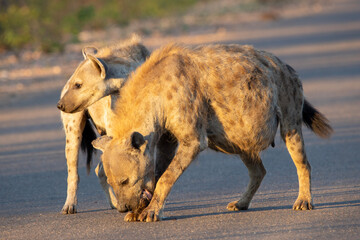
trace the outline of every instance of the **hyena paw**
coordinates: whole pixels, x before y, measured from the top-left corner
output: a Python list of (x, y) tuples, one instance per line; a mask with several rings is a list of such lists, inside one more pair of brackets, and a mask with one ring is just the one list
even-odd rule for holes
[(247, 210), (249, 206), (249, 203), (248, 202), (238, 201), (233, 201), (235, 202), (230, 202), (227, 206), (227, 210), (232, 211), (234, 211)]
[(160, 221), (161, 219), (160, 215), (159, 210), (155, 209), (147, 209), (147, 208), (143, 210), (139, 217), (139, 220), (145, 222), (151, 222)]
[(73, 214), (77, 213), (76, 206), (75, 204), (65, 204), (62, 209), (61, 212), (61, 213), (65, 215), (66, 214)]
[(130, 212), (126, 214), (124, 218), (124, 221), (129, 222), (134, 222), (138, 220), (139, 215), (135, 213), (131, 212)]
[(293, 210), (312, 210), (314, 207), (312, 203), (311, 204), (311, 200), (306, 199), (298, 198), (295, 202), (293, 206)]

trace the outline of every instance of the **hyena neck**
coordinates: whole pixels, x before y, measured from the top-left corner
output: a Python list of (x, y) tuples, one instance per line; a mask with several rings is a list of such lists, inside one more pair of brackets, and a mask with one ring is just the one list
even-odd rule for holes
[(124, 62), (116, 63), (108, 62), (108, 70), (106, 74), (107, 78), (126, 78), (136, 69), (144, 62), (138, 61), (122, 61)]
[(116, 116), (116, 121), (112, 125), (113, 128), (112, 131), (116, 137), (123, 138), (131, 135), (132, 132), (136, 131), (140, 133), (145, 136), (149, 135), (155, 131), (156, 127), (161, 124), (160, 122), (161, 118), (158, 113), (160, 108), (157, 102), (156, 97), (152, 98), (144, 98), (144, 94), (131, 94), (127, 90), (125, 85), (120, 91), (118, 100), (115, 105), (114, 113)]
[(141, 65), (141, 62), (133, 62), (126, 65), (122, 65), (118, 66), (114, 65), (110, 65), (109, 70), (107, 74), (106, 85), (107, 90), (107, 94), (111, 94), (119, 92), (120, 89), (123, 85), (131, 72), (135, 71), (136, 68)]
[(123, 85), (126, 79), (124, 78), (110, 78), (106, 80), (106, 91), (107, 95), (114, 94), (114, 93), (118, 93), (121, 88)]

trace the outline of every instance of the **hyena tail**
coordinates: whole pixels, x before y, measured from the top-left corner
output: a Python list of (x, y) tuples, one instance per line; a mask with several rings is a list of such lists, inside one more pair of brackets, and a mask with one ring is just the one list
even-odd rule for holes
[(303, 118), (303, 123), (317, 135), (322, 138), (329, 138), (331, 135), (333, 131), (332, 127), (331, 127), (328, 119), (321, 113), (316, 109), (305, 99), (304, 102), (302, 114)]
[(96, 149), (94, 149), (91, 143), (91, 142), (97, 138), (96, 132), (95, 131), (90, 121), (92, 120), (88, 119), (87, 118), (85, 125), (82, 135), (81, 148), (81, 149), (87, 156), (87, 174), (89, 175), (91, 168), (92, 159), (93, 155), (96, 151)]

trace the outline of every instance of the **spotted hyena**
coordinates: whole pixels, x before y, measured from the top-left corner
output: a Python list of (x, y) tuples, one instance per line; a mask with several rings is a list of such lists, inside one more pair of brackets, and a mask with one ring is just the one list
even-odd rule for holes
[[(78, 170), (78, 156), (80, 145), (83, 150), (87, 152), (88, 172), (90, 169), (90, 163), (92, 156), (93, 149), (91, 143), (97, 136), (91, 125), (93, 124), (99, 133), (104, 136), (108, 131), (107, 120), (111, 114), (111, 94), (114, 101), (119, 89), (124, 82), (130, 72), (136, 69), (149, 56), (149, 52), (144, 45), (142, 45), (139, 37), (134, 35), (131, 39), (109, 46), (103, 47), (99, 49), (92, 47), (87, 47), (82, 50), (84, 58), (64, 87), (61, 94), (61, 98), (58, 103), (58, 107), (61, 111), (61, 116), (66, 136), (66, 155), (68, 170), (67, 198), (61, 212), (65, 214), (71, 214), (76, 213), (77, 198), (76, 195), (79, 179)], [(106, 194), (111, 206), (119, 208), (116, 200), (109, 186), (101, 164), (95, 169), (101, 184)]]
[[(326, 118), (307, 102), (304, 98), (301, 82), (295, 71), (272, 54), (255, 49), (251, 46), (229, 45), (211, 45), (192, 48), (171, 44), (153, 53), (150, 57), (129, 79), (121, 90), (115, 109), (116, 116), (112, 125), (113, 138), (107, 137), (100, 138), (93, 142), (94, 147), (103, 150), (102, 160), (105, 172), (118, 200), (124, 203), (131, 212), (126, 215), (125, 221), (155, 221), (160, 219), (165, 200), (175, 182), (198, 154), (207, 147), (228, 154), (238, 154), (248, 169), (250, 181), (245, 192), (239, 200), (228, 203), (227, 210), (234, 211), (248, 209), (250, 202), (264, 177), (266, 172), (259, 154), (263, 150), (274, 144), (274, 140), (279, 124), (281, 137), (284, 141), (297, 169), (299, 184), (299, 195), (293, 206), (294, 210), (305, 210), (312, 209), (310, 166), (306, 156), (302, 131), (303, 122), (320, 137), (329, 137), (332, 129)], [(177, 148), (172, 148), (176, 154), (155, 185), (154, 174), (154, 153), (160, 137), (165, 133), (169, 133), (178, 144)], [(151, 200), (147, 208), (145, 200)]]

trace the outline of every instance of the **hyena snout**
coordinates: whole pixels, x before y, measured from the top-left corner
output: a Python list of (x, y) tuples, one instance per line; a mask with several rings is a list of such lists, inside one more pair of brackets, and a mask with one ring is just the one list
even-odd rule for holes
[(118, 208), (117, 206), (117, 211), (123, 213), (121, 212), (126, 212), (131, 211), (131, 207), (129, 205), (125, 204), (119, 204)]
[(61, 101), (60, 100), (57, 104), (57, 108), (62, 111), (66, 110), (65, 109), (65, 106), (63, 102)]

